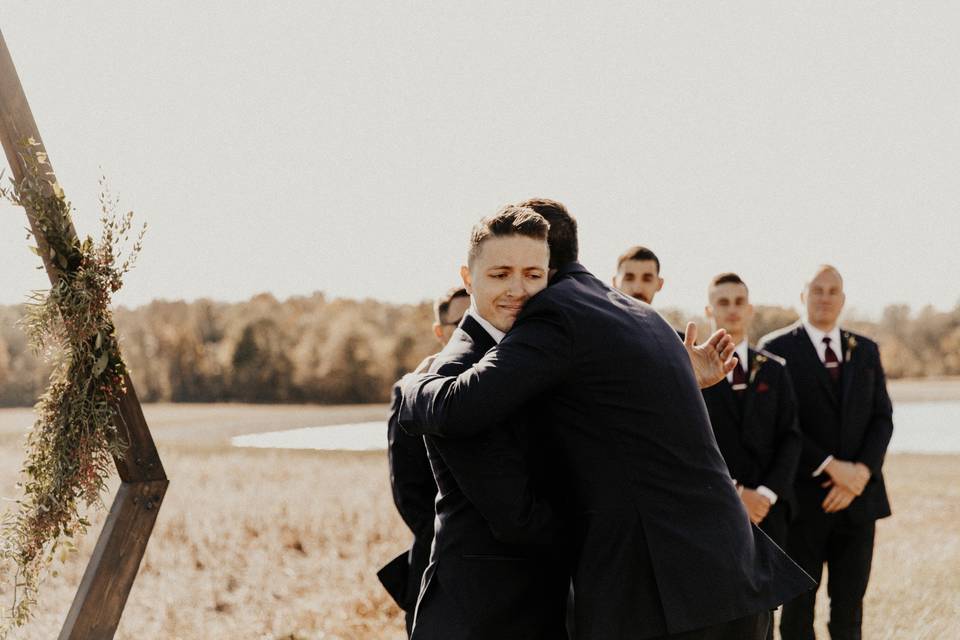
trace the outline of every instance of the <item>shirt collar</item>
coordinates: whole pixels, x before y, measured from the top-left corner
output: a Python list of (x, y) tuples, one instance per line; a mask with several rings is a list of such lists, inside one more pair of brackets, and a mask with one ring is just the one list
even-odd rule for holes
[(474, 303), (471, 299), (471, 305), (467, 312), (472, 317), (476, 320), (479, 325), (484, 329), (498, 345), (505, 336), (505, 332), (501, 331), (481, 316)]
[(841, 348), (841, 333), (838, 325), (835, 325), (830, 332), (825, 332), (815, 327), (807, 319), (803, 319), (803, 326), (814, 346), (823, 359), (822, 352), (826, 351), (823, 342), (823, 337), (829, 337), (831, 349), (838, 355)]
[[(735, 346), (735, 354), (738, 359), (738, 366), (741, 367), (744, 372), (748, 371), (749, 367), (749, 351), (747, 337)], [(733, 370), (727, 374), (727, 378), (732, 384), (733, 376)]]

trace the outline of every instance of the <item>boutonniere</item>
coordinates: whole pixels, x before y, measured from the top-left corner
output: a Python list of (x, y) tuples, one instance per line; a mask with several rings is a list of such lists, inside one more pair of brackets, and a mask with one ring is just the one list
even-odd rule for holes
[(846, 341), (847, 348), (845, 358), (845, 362), (850, 362), (852, 354), (858, 343), (857, 342), (855, 336), (849, 333), (844, 333), (844, 337)]
[(754, 359), (751, 365), (749, 375), (749, 384), (753, 383), (760, 368), (766, 362), (768, 358), (762, 354), (758, 354)]

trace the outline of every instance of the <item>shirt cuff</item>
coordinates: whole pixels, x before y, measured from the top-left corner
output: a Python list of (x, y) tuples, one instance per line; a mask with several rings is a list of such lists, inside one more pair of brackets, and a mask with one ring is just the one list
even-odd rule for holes
[(828, 455), (816, 470), (813, 472), (812, 477), (816, 477), (823, 473), (826, 467), (830, 462), (834, 460), (834, 456)]
[(765, 486), (761, 485), (756, 488), (756, 492), (762, 496), (766, 497), (770, 502), (771, 506), (775, 504), (778, 499), (778, 495), (773, 491)]

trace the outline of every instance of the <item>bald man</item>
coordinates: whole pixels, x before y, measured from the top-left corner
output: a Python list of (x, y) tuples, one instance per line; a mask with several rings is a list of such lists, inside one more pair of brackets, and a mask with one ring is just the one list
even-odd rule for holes
[[(829, 573), (830, 620), (828, 626), (832, 640), (860, 640), (863, 604), (871, 567), (876, 520), (891, 514), (882, 474), (883, 461), (893, 431), (892, 409), (877, 345), (865, 337), (841, 328), (837, 323), (845, 302), (843, 279), (835, 267), (824, 265), (817, 268), (802, 290), (801, 299), (806, 311), (805, 319), (762, 338), (758, 346), (784, 358), (795, 388), (803, 447), (794, 487), (799, 511), (787, 534), (787, 550), (793, 559), (819, 582), (826, 563)], [(813, 627), (816, 591), (810, 591), (785, 604), (780, 627), (782, 640), (815, 640)]]

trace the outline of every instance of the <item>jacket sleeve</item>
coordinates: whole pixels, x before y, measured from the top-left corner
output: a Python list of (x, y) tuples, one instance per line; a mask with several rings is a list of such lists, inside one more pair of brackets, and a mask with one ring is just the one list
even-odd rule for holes
[(776, 424), (776, 450), (773, 461), (761, 483), (780, 496), (789, 493), (795, 479), (803, 445), (803, 438), (799, 428), (796, 397), (788, 370), (784, 365), (781, 370), (778, 384)]
[(855, 459), (867, 465), (874, 476), (880, 473), (887, 449), (893, 432), (892, 411), (892, 404), (887, 391), (885, 376), (878, 350), (874, 345), (873, 350), (873, 358), (875, 362), (875, 371), (873, 397), (872, 417), (866, 429), (860, 450)]
[(409, 435), (399, 427), (398, 418), (401, 397), (399, 385), (393, 387), (391, 407), (388, 422), (388, 454), (391, 487), (395, 505), (401, 517), (415, 535), (432, 535), (435, 510), (434, 505), (437, 489), (422, 437)]
[[(799, 461), (797, 468), (797, 478), (810, 478), (814, 472), (832, 452), (827, 451), (811, 438), (798, 426), (801, 436), (801, 445)], [(791, 354), (786, 350), (782, 349), (777, 340), (769, 341), (763, 337), (756, 348), (766, 350), (786, 359), (788, 370), (791, 365)], [(793, 391), (794, 399), (797, 392)], [(793, 389), (791, 378), (791, 389)]]
[(573, 367), (573, 342), (570, 329), (561, 311), (548, 300), (534, 299), (506, 337), (477, 363), (456, 377), (436, 374), (406, 375), (402, 381), (400, 423), (407, 432), (447, 437), (469, 437), (502, 422), (531, 398), (565, 378)]

